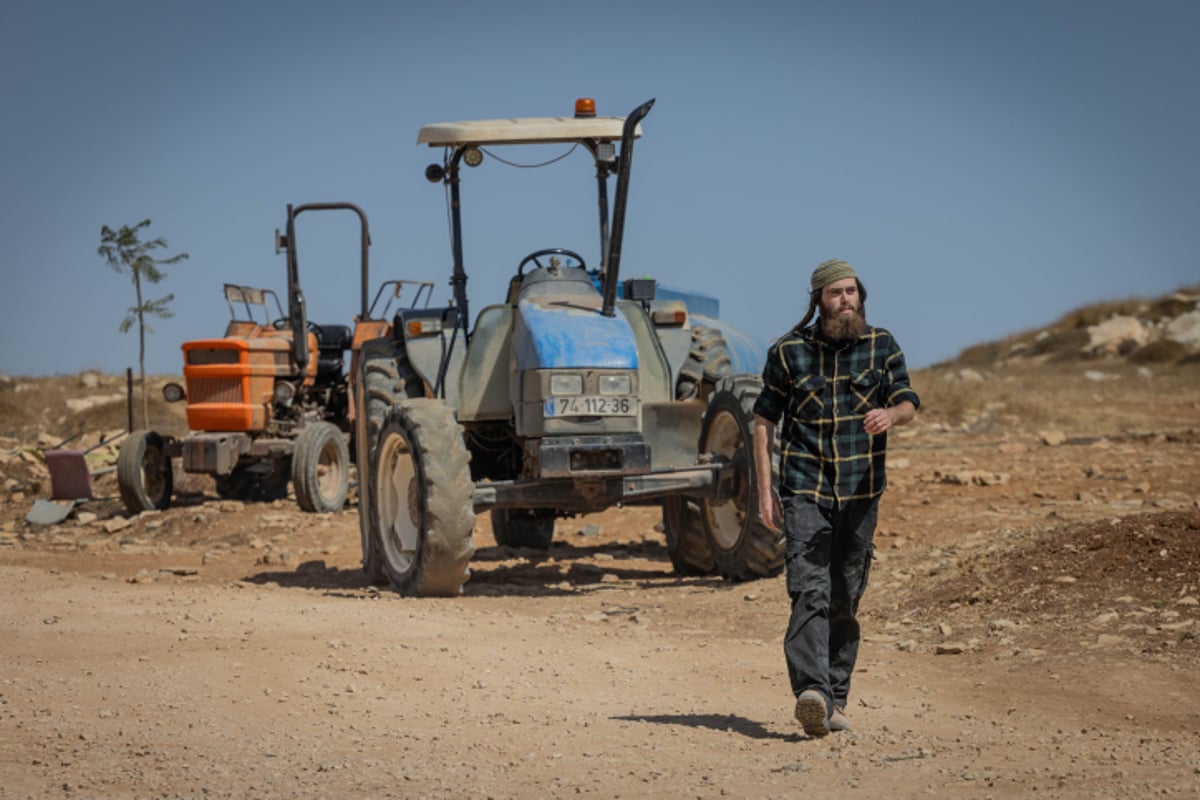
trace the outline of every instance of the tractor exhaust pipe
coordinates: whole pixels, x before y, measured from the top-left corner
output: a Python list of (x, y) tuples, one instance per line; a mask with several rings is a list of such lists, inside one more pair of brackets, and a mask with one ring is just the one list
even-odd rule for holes
[(614, 316), (617, 291), (619, 280), (619, 268), (633, 149), (636, 127), (647, 114), (655, 103), (655, 99), (651, 99), (635, 109), (625, 120), (622, 134), (618, 173), (608, 256), (608, 261), (604, 266), (605, 281), (604, 286), (602, 314), (607, 317)]

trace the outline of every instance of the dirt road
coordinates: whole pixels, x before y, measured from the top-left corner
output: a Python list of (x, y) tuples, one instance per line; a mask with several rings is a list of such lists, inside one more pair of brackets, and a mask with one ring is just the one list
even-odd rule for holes
[(552, 550), (543, 554), (495, 547), (485, 514), (479, 519), (472, 579), (461, 599), (408, 600), (367, 585), (360, 572), (356, 511), (306, 516), (290, 502), (248, 507), (196, 493), (168, 511), (126, 521), (116, 506), (88, 504), (97, 519), (39, 528), (21, 522), (29, 497), (6, 503), (0, 525), (0, 744), (0, 798), (683, 797), (1200, 797), (1200, 647), (1196, 639), (1200, 582), (1200, 408), (1176, 394), (1144, 416), (1051, 436), (1033, 427), (948, 427), (921, 420), (892, 442), (891, 475), (864, 612), (865, 641), (849, 708), (855, 731), (812, 741), (794, 722), (780, 644), (788, 610), (782, 578), (743, 584), (673, 576), (654, 508), (630, 508), (560, 522)]

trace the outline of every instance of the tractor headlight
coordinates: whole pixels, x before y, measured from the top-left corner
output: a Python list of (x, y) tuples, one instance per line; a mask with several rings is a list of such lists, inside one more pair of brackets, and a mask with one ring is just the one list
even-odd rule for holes
[(186, 398), (186, 393), (184, 387), (177, 383), (171, 382), (163, 386), (162, 393), (164, 398), (167, 402), (172, 403), (178, 402)]
[(291, 383), (284, 381), (280, 381), (275, 384), (273, 394), (274, 402), (285, 407), (290, 405), (296, 394), (296, 387)]
[(600, 375), (598, 382), (598, 387), (600, 395), (628, 395), (632, 393), (631, 377), (627, 374), (614, 374), (612, 375)]
[(560, 373), (551, 375), (550, 380), (550, 391), (551, 395), (559, 396), (566, 395), (581, 395), (583, 392), (583, 376), (579, 374)]

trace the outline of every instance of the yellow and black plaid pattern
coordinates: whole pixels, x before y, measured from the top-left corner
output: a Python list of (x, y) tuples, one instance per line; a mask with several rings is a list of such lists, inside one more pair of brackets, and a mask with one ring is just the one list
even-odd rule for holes
[(780, 427), (780, 494), (809, 496), (822, 506), (837, 507), (849, 501), (878, 497), (886, 487), (885, 457), (887, 433), (873, 436), (864, 431), (863, 417), (871, 408), (892, 406), (906, 400), (919, 407), (920, 399), (911, 387), (903, 353), (889, 331), (871, 326), (860, 338), (835, 344), (824, 337), (818, 323), (803, 329), (794, 329), (770, 347), (763, 372), (764, 388), (753, 411)]

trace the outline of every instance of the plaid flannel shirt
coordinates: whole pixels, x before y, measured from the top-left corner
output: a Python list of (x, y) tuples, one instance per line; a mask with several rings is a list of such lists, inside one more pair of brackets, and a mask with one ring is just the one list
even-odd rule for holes
[(871, 435), (864, 430), (863, 416), (872, 408), (892, 406), (907, 400), (919, 407), (920, 399), (911, 387), (903, 353), (889, 331), (871, 326), (859, 339), (836, 344), (825, 338), (818, 323), (803, 329), (794, 329), (770, 347), (763, 372), (764, 389), (755, 403), (754, 412), (780, 428), (780, 490), (783, 495), (807, 495), (824, 507), (838, 507), (845, 502), (878, 497), (886, 487), (885, 457), (887, 434)]

